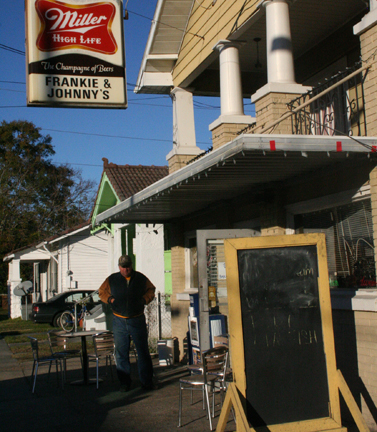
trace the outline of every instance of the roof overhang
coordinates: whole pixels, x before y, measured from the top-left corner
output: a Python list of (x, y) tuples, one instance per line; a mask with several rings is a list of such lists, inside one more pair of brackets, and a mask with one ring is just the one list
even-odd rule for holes
[[(242, 90), (244, 97), (250, 97), (267, 83), (267, 48), (265, 7), (261, 7), (262, 0), (245, 7), (244, 0), (231, 1), (232, 7), (224, 0), (202, 5), (202, 0), (158, 0), (135, 89), (135, 93), (162, 94), (169, 94), (172, 86), (187, 88), (196, 96), (220, 96), (219, 52), (212, 47), (220, 40), (226, 39), (243, 42), (239, 48), (239, 56), (242, 73)], [(290, 0), (289, 5), (290, 26), (295, 67), (295, 78), (298, 83), (309, 86), (315, 86), (325, 78), (348, 66), (346, 59), (353, 50), (359, 50), (359, 37), (353, 33), (353, 25), (359, 26), (360, 20), (368, 21), (368, 1), (342, 0), (323, 1), (313, 0)], [(203, 38), (200, 43), (194, 38), (191, 44), (189, 38), (182, 43), (185, 32), (194, 33)], [(203, 13), (195, 14), (190, 22), (190, 15), (196, 8)], [(329, 67), (329, 58), (334, 58), (334, 63)], [(239, 13), (234, 12), (238, 4)], [(261, 38), (257, 46), (256, 37)], [(229, 17), (229, 22), (223, 17)]]
[(88, 224), (78, 229), (65, 234), (53, 239), (48, 242), (49, 244), (53, 244), (69, 237), (77, 235), (86, 230), (88, 230), (91, 228), (91, 224)]
[(168, 94), (173, 86), (172, 71), (177, 60), (182, 41), (186, 28), (193, 2), (193, 0), (158, 0), (143, 58), (134, 92), (139, 93)]
[(55, 254), (47, 249), (48, 244), (53, 244), (68, 237), (76, 235), (82, 232), (91, 228), (91, 224), (87, 224), (82, 227), (60, 236), (49, 240), (43, 241), (37, 245), (31, 246), (27, 246), (16, 251), (10, 253), (6, 255), (3, 259), (4, 262), (8, 262), (17, 259), (21, 260), (23, 262), (32, 262), (53, 259), (56, 261)]
[(228, 200), (245, 193), (269, 187), (320, 169), (343, 163), (355, 162), (369, 158), (377, 162), (377, 137), (359, 137), (355, 138), (340, 136), (266, 135), (243, 135), (194, 162), (162, 179), (117, 205), (97, 216), (96, 225), (105, 222), (118, 223), (145, 222), (164, 223), (202, 210), (220, 201)]
[(24, 263), (31, 263), (40, 261), (49, 260), (51, 256), (44, 250), (39, 249), (36, 245), (35, 247), (28, 247), (18, 251), (16, 251), (7, 255), (3, 258), (3, 262), (9, 262), (15, 260), (19, 260)]

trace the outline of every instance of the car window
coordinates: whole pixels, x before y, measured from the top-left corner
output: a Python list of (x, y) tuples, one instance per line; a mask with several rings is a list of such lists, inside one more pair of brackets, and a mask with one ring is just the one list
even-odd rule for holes
[(100, 299), (98, 293), (94, 294), (92, 297), (94, 302), (96, 303), (100, 302)]
[(56, 295), (55, 295), (46, 301), (46, 303), (49, 303), (57, 301), (57, 299), (58, 299), (63, 296), (65, 295), (65, 293), (61, 293)]
[(91, 301), (91, 297), (89, 296), (91, 293), (91, 291), (87, 291), (89, 292), (84, 292), (83, 295), (86, 300), (88, 300), (89, 297), (89, 301)]
[(67, 297), (65, 300), (66, 303), (70, 303), (75, 302), (82, 299), (83, 297), (83, 293), (73, 293), (68, 296)]

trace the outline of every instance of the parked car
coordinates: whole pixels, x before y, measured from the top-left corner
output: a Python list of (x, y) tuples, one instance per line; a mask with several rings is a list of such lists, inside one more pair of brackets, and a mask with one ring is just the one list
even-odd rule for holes
[[(59, 319), (62, 313), (67, 310), (72, 310), (72, 309), (77, 301), (82, 299), (95, 291), (74, 290), (61, 293), (51, 298), (45, 302), (38, 302), (32, 304), (31, 320), (37, 323), (49, 323), (55, 327), (59, 327)], [(101, 303), (97, 292), (87, 303), (88, 310), (89, 310)], [(78, 306), (78, 311), (80, 310), (80, 306)]]

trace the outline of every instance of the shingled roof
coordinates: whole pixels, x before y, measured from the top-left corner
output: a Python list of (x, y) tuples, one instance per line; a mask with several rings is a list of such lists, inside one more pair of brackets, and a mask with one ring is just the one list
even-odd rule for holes
[(168, 175), (168, 166), (146, 166), (140, 165), (136, 166), (130, 165), (118, 165), (113, 163), (109, 163), (107, 158), (102, 158), (104, 165), (104, 170), (116, 193), (119, 199), (123, 201), (133, 195)]

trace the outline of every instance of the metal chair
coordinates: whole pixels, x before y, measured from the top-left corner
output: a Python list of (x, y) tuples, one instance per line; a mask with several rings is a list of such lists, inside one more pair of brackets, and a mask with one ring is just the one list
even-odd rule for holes
[(80, 358), (81, 364), (82, 366), (82, 358), (80, 349), (68, 349), (68, 345), (67, 338), (63, 336), (66, 332), (57, 330), (50, 330), (47, 334), (52, 356), (62, 361), (63, 367), (63, 380), (66, 381), (66, 364), (67, 360), (75, 358)]
[[(228, 355), (228, 348), (224, 346), (220, 346), (205, 351), (201, 353), (202, 363), (201, 374), (197, 373), (187, 377), (180, 378), (179, 383), (179, 418), (178, 427), (181, 427), (182, 411), (182, 390), (188, 390), (192, 391), (199, 390), (203, 392), (203, 398), (210, 424), (210, 430), (212, 430), (212, 417), (214, 417), (215, 395), (215, 384), (218, 382), (223, 382), (223, 378), (226, 374)], [(212, 414), (211, 412), (209, 398), (209, 390), (212, 394)], [(225, 388), (221, 383), (219, 389), (222, 397)], [(192, 401), (192, 392), (191, 394), (191, 403)]]
[(136, 347), (131, 335), (129, 335), (130, 341), (130, 346), (129, 351), (133, 353), (133, 357), (134, 355), (136, 362), (137, 360), (137, 352)]
[(39, 346), (37, 338), (27, 336), (30, 339), (33, 356), (33, 365), (31, 377), (32, 379), (34, 375), (34, 379), (32, 389), (32, 393), (34, 393), (35, 389), (38, 370), (39, 366), (47, 364), (49, 365), (49, 373), (48, 377), (50, 376), (50, 372), (52, 363), (55, 362), (56, 366), (57, 380), (59, 386), (59, 381), (58, 362), (60, 365), (62, 376), (62, 389), (63, 387), (63, 376), (61, 360), (59, 358), (52, 356), (39, 357)]
[(99, 361), (104, 358), (106, 362), (106, 376), (107, 374), (107, 367), (109, 362), (110, 368), (110, 373), (113, 380), (112, 363), (112, 358), (115, 362), (114, 349), (115, 351), (114, 337), (113, 333), (109, 332), (102, 332), (92, 336), (93, 340), (94, 354), (89, 354), (88, 357), (89, 361), (96, 361), (96, 382), (97, 390), (99, 387)]

